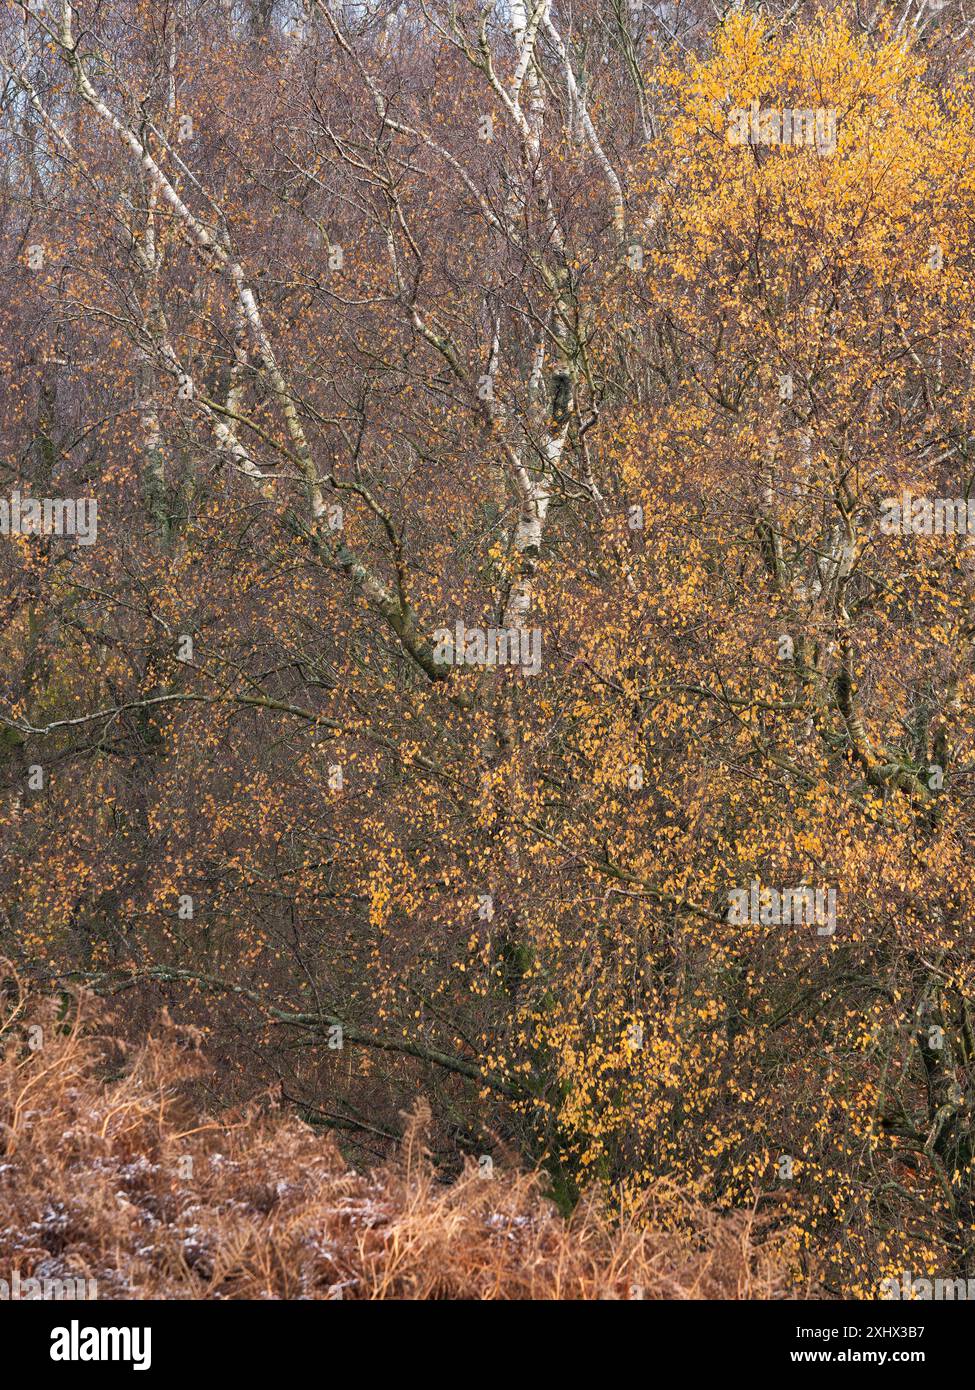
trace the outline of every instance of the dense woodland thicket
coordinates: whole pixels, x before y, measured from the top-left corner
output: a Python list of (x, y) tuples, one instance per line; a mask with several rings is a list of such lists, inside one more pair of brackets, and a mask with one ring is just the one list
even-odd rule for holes
[[(632, 1215), (662, 1183), (714, 1211), (762, 1209), (827, 1291), (867, 1297), (900, 1271), (975, 1277), (974, 550), (968, 535), (889, 527), (890, 499), (967, 499), (975, 481), (975, 99), (967, 6), (926, 0), (829, 7), (671, 0), (307, 0), (3, 0), (0, 59), (0, 538), (0, 952), (41, 997), (80, 984), (111, 995), (119, 1038), (142, 1039), (161, 1006), (204, 1038), (214, 1105), (266, 1094), (335, 1138), (357, 1166), (385, 1159), (418, 1095), (431, 1106), (428, 1140), (441, 1173), (537, 1164), (566, 1212), (585, 1194)], [(14, 522), (25, 498), (96, 502), (73, 539)], [(41, 1042), (28, 1001), (9, 1025), (26, 1058)], [(829, 909), (795, 920), (775, 903), (805, 888)], [(805, 112), (807, 139), (774, 112)]]
[[(658, 1181), (624, 1218), (608, 1212), (597, 1188), (580, 1201), (566, 1221), (543, 1191), (544, 1176), (509, 1167), (490, 1182), (472, 1159), (446, 1183), (428, 1151), (430, 1107), (422, 1097), (403, 1117), (402, 1141), (381, 1163), (362, 1173), (351, 1168), (336, 1144), (265, 1100), (204, 1117), (194, 1104), (194, 1082), (211, 1074), (193, 1028), (162, 1016), (151, 1035), (129, 1049), (115, 1033), (119, 1021), (77, 994), (67, 1021), (60, 1000), (35, 1001), (14, 986), (0, 1016), (0, 1110), (5, 1160), (0, 1192), (0, 1254), (5, 1262), (0, 1297), (9, 1298), (12, 1268), (20, 1273), (22, 1296), (81, 1299), (490, 1300), (819, 1300), (816, 1283), (795, 1280), (795, 1235), (758, 1204), (729, 1212), (708, 1210), (666, 1181)], [(16, 1024), (26, 1009), (47, 1040), (25, 1059)]]

